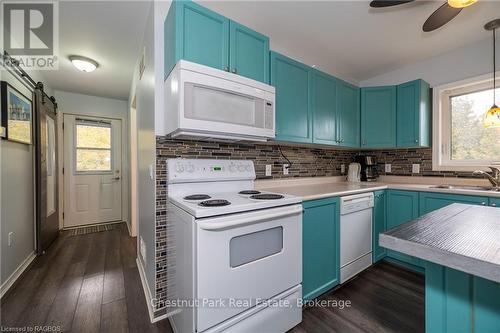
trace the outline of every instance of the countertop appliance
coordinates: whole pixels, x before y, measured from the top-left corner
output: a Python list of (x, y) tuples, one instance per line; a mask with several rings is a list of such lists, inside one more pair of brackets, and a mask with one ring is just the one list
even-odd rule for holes
[(348, 172), (347, 181), (350, 182), (360, 182), (360, 177), (361, 167), (360, 163), (352, 162), (354, 163), (350, 163), (348, 167)]
[(372, 263), (372, 211), (374, 204), (374, 199), (373, 192), (341, 197), (340, 212), (340, 283), (343, 283), (371, 265)]
[(359, 163), (360, 163), (361, 167), (361, 173), (360, 171), (361, 181), (376, 181), (379, 175), (378, 176), (377, 165), (377, 161), (375, 157), (374, 156), (364, 155), (359, 155), (355, 156), (355, 161)]
[(241, 140), (264, 141), (275, 137), (275, 88), (269, 85), (228, 72), (183, 60), (180, 60), (171, 72), (164, 83), (165, 95), (165, 108), (156, 114), (158, 124), (155, 133), (159, 135), (167, 135), (171, 137), (236, 141)]
[[(258, 191), (254, 189), (255, 169), (252, 161), (185, 159), (167, 159), (167, 179), (168, 203), (167, 218), (171, 221), (176, 239), (176, 259), (175, 282), (179, 299), (200, 301), (194, 306), (184, 305), (170, 319), (175, 332), (285, 332), (301, 322), (302, 309), (298, 301), (302, 296), (302, 206), (300, 197)], [(276, 306), (286, 304), (291, 306)]]

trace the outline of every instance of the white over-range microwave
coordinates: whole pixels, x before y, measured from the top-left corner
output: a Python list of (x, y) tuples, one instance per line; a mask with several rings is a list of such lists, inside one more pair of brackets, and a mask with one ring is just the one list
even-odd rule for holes
[(165, 112), (157, 117), (157, 135), (167, 135), (173, 138), (207, 139), (237, 141), (241, 140), (258, 141), (264, 141), (275, 137), (275, 88), (269, 85), (231, 73), (180, 59), (165, 81)]

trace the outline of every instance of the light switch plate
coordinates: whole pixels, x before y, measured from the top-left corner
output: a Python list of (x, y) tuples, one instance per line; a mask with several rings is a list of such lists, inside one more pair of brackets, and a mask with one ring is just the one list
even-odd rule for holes
[(154, 180), (154, 170), (153, 165), (149, 165), (149, 175), (151, 180)]
[(283, 164), (283, 173), (284, 175), (288, 175), (289, 173), (289, 164)]
[(0, 137), (2, 138), (6, 138), (6, 128), (2, 126), (0, 128)]
[(412, 173), (418, 174), (419, 172), (420, 174), (420, 164), (412, 164)]
[(13, 243), (14, 237), (14, 232), (9, 232), (8, 235), (8, 246), (11, 247)]
[(385, 172), (387, 173), (391, 173), (392, 168), (391, 164), (385, 164)]
[(266, 165), (265, 170), (265, 176), (271, 176), (272, 174), (272, 165)]
[(341, 174), (345, 174), (345, 164), (341, 164)]

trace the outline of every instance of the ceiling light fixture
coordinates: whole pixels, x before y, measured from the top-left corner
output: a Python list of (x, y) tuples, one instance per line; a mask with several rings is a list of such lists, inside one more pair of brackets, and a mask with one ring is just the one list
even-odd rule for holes
[(464, 8), (469, 6), (477, 2), (479, 0), (449, 0), (447, 1), (449, 6), (455, 8)]
[(97, 62), (92, 59), (86, 57), (80, 56), (70, 56), (69, 59), (76, 68), (81, 71), (86, 72), (93, 72), (99, 65)]
[(487, 31), (493, 31), (493, 105), (486, 113), (484, 120), (484, 127), (489, 128), (500, 127), (500, 108), (496, 104), (496, 29), (500, 27), (500, 19), (496, 19), (487, 23), (484, 27)]

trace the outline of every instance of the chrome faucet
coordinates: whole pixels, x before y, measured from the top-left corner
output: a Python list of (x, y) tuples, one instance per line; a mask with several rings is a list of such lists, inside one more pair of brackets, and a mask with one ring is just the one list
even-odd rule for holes
[(492, 170), (493, 176), (488, 173), (481, 170), (477, 170), (472, 173), (475, 175), (482, 175), (486, 177), (489, 181), (497, 190), (500, 189), (500, 171), (498, 168), (492, 167), (488, 167)]

